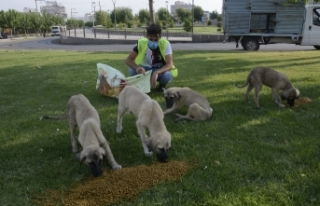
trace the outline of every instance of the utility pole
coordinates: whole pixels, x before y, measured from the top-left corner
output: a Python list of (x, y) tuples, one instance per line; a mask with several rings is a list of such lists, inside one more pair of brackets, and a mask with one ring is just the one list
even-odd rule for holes
[(96, 3), (94, 2), (92, 2), (93, 8), (94, 8), (93, 19), (93, 26), (94, 28), (95, 18), (95, 7)]
[(73, 17), (73, 13), (77, 13), (78, 12), (73, 12), (73, 10), (77, 10), (75, 8), (71, 8), (71, 20)]
[(112, 1), (114, 5), (114, 26), (116, 30), (116, 23), (117, 25), (116, 18), (116, 12), (115, 8), (116, 0), (112, 0)]
[(38, 12), (38, 8), (37, 1), (46, 1), (44, 0), (35, 0), (36, 10), (36, 12)]

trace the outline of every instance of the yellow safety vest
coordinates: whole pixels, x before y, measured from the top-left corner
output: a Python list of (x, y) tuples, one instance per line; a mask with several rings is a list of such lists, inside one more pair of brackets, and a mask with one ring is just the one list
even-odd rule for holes
[[(148, 45), (148, 40), (147, 38), (143, 38), (138, 40), (138, 46), (137, 44), (138, 54), (136, 58), (135, 57), (135, 62), (137, 65), (141, 65), (142, 64), (147, 51)], [(169, 42), (165, 39), (160, 38), (158, 42), (159, 47), (161, 55), (165, 62), (165, 53), (168, 43)], [(177, 77), (178, 75), (178, 69), (174, 66), (173, 66), (170, 71), (173, 77)]]

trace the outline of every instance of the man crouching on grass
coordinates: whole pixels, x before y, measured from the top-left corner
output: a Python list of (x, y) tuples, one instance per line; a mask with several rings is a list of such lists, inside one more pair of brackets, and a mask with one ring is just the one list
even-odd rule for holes
[(161, 27), (155, 24), (151, 24), (147, 29), (147, 37), (139, 39), (138, 42), (133, 49), (126, 59), (125, 63), (130, 67), (129, 72), (130, 76), (133, 76), (137, 74), (145, 74), (146, 71), (152, 70), (150, 82), (152, 88), (156, 88), (157, 81), (159, 82), (159, 86), (157, 90), (162, 92), (165, 88), (168, 83), (177, 75), (177, 69), (173, 66), (172, 51), (171, 45), (169, 41), (161, 38)]

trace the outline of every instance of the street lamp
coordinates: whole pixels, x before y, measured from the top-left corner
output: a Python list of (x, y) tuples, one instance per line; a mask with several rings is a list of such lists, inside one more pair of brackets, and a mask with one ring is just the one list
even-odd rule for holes
[(114, 26), (116, 30), (116, 23), (117, 25), (116, 18), (116, 12), (115, 8), (116, 0), (112, 0), (114, 7)]
[(93, 26), (94, 28), (95, 16), (95, 7), (96, 3), (94, 2), (92, 2), (93, 8), (94, 8), (93, 19)]

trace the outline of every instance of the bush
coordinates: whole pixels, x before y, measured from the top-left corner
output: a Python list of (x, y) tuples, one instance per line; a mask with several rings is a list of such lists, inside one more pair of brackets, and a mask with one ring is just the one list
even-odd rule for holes
[(188, 19), (187, 18), (184, 22), (183, 27), (186, 32), (191, 32), (192, 30), (192, 24), (190, 20)]
[(210, 25), (212, 25), (212, 21), (210, 19), (207, 23), (208, 27)]

